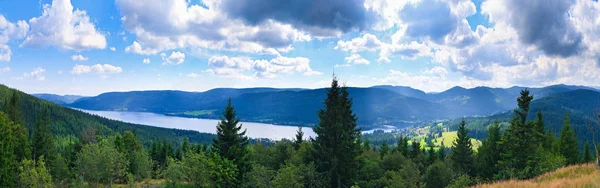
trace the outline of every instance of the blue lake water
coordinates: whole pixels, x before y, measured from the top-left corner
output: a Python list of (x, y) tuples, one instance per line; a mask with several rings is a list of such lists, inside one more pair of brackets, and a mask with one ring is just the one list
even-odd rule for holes
[[(89, 113), (105, 117), (110, 119), (137, 124), (168, 128), (171, 128), (187, 130), (193, 130), (205, 133), (216, 133), (216, 126), (219, 120), (178, 117), (174, 116), (168, 116), (161, 114), (142, 112), (107, 111), (99, 111), (76, 109)], [(247, 129), (246, 135), (251, 138), (267, 138), (277, 140), (285, 138), (288, 139), (294, 139), (296, 132), (298, 128), (294, 126), (285, 126), (261, 123), (245, 122), (241, 122), (243, 129)], [(382, 126), (382, 127), (370, 130), (363, 130), (363, 134), (371, 133), (375, 130), (381, 130), (388, 132), (397, 129), (392, 126)], [(316, 136), (311, 127), (303, 127), (303, 129), (305, 139)]]

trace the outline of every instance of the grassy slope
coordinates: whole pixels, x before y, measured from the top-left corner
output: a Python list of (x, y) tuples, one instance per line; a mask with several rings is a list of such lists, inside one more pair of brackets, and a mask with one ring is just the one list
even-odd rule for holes
[(544, 174), (534, 179), (526, 180), (517, 180), (503, 181), (489, 184), (485, 184), (474, 186), (480, 188), (504, 188), (523, 187), (527, 188), (532, 187), (538, 187), (542, 188), (551, 187), (600, 187), (600, 169), (596, 168), (595, 165), (590, 163), (591, 164), (577, 165), (562, 168), (555, 171)]

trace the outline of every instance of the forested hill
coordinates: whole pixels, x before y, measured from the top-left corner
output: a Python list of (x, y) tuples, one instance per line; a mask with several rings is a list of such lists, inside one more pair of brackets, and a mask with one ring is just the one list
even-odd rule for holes
[[(294, 125), (305, 124), (315, 124), (317, 120), (314, 114), (319, 108), (325, 96), (325, 89), (292, 89), (258, 88), (235, 89), (229, 88), (220, 88), (202, 92), (166, 91), (148, 91), (114, 92), (106, 93), (93, 97), (84, 97), (72, 103), (63, 105), (77, 108), (93, 110), (140, 111), (179, 116), (205, 118), (217, 118), (227, 98), (231, 97), (236, 106), (240, 118), (247, 121)], [(524, 87), (499, 88), (479, 87), (469, 89), (460, 87), (455, 87), (440, 93), (428, 93), (408, 87), (400, 86), (376, 86), (368, 88), (349, 88), (349, 92), (354, 102), (353, 108), (359, 118), (359, 125), (364, 128), (368, 128), (383, 124), (401, 127), (419, 122), (468, 116), (487, 116), (516, 108), (515, 99)], [(582, 86), (554, 85), (540, 88), (528, 88), (537, 100), (549, 95), (580, 89), (598, 90)]]
[[(559, 134), (564, 123), (565, 115), (568, 114), (571, 126), (576, 130), (578, 140), (581, 146), (592, 138), (591, 133), (588, 129), (587, 124), (598, 124), (597, 116), (600, 111), (600, 92), (584, 89), (575, 90), (553, 94), (539, 99), (535, 98), (531, 103), (527, 118), (529, 120), (535, 120), (537, 111), (541, 110), (546, 128), (552, 130), (556, 136)], [(515, 114), (511, 111), (506, 112), (484, 117), (473, 117), (464, 119), (468, 122), (468, 128), (471, 130), (470, 135), (475, 138), (479, 139), (483, 139), (487, 137), (488, 126), (495, 121), (504, 122), (505, 128), (508, 128), (508, 123)], [(448, 125), (451, 130), (456, 130), (462, 118), (454, 119), (443, 122)], [(600, 130), (596, 130), (596, 134), (600, 136)], [(600, 142), (600, 137), (596, 139)]]
[(23, 117), (23, 123), (26, 128), (31, 131), (35, 124), (36, 117), (41, 113), (44, 108), (48, 108), (51, 121), (51, 127), (54, 134), (59, 136), (76, 135), (80, 135), (84, 129), (91, 127), (99, 131), (100, 135), (113, 135), (118, 132), (119, 133), (129, 130), (135, 132), (137, 136), (143, 143), (148, 144), (155, 139), (164, 139), (172, 143), (179, 143), (183, 137), (188, 137), (191, 142), (210, 142), (215, 134), (201, 133), (194, 131), (182, 130), (161, 128), (149, 126), (126, 123), (105, 118), (58, 105), (35, 97), (19, 91), (0, 85), (0, 101), (3, 107), (15, 91), (19, 98), (19, 105), (21, 109)]

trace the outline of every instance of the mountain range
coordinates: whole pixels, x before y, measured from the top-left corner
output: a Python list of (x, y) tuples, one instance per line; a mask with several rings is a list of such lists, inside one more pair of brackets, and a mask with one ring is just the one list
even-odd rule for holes
[[(322, 103), (325, 97), (326, 89), (308, 89), (292, 88), (288, 89), (268, 88), (245, 88), (241, 89), (227, 88), (219, 88), (201, 92), (191, 92), (167, 90), (159, 91), (110, 92), (91, 97), (81, 97), (71, 102), (73, 97), (44, 94), (35, 96), (65, 106), (90, 110), (125, 111), (149, 112), (177, 116), (204, 118), (219, 118), (222, 108), (230, 97), (236, 108), (238, 116), (244, 121), (250, 121), (290, 125), (308, 125), (317, 123), (316, 112), (323, 107)], [(593, 96), (599, 93), (597, 89), (583, 86), (555, 85), (538, 88), (513, 87), (507, 88), (478, 87), (472, 88), (455, 87), (439, 93), (429, 93), (409, 87), (382, 85), (365, 88), (350, 87), (348, 90), (354, 102), (353, 108), (358, 117), (360, 127), (367, 128), (382, 125), (393, 125), (399, 127), (421, 122), (461, 117), (486, 116), (511, 110), (516, 107), (516, 100), (521, 90), (528, 89), (536, 100), (550, 101), (542, 104), (546, 106), (562, 107), (551, 101), (562, 99), (565, 92), (583, 90), (584, 96)]]

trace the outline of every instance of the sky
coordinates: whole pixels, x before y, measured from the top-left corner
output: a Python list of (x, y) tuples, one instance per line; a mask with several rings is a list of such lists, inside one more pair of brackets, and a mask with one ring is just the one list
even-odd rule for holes
[(430, 92), (439, 92), (455, 86), (470, 87), (482, 86), (497, 87), (525, 86), (536, 87), (558, 84), (600, 86), (600, 3), (592, 0), (305, 0), (98, 0), (0, 0), (0, 83), (30, 93), (76, 94), (89, 96), (111, 91), (154, 90), (172, 90), (201, 91), (219, 87), (236, 87), (320, 88), (328, 86), (334, 73), (347, 86), (366, 87), (377, 85), (391, 85), (408, 86)]

